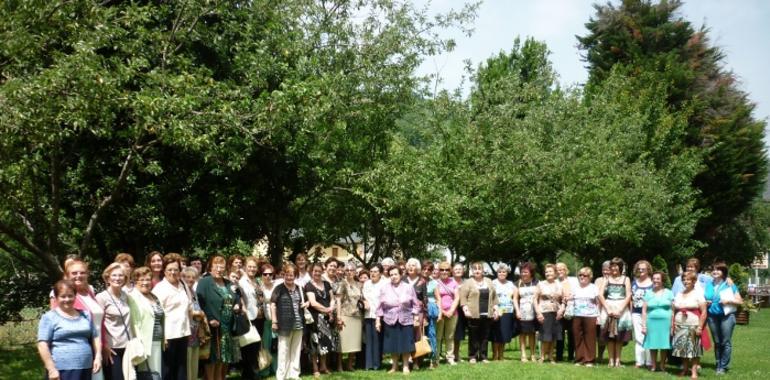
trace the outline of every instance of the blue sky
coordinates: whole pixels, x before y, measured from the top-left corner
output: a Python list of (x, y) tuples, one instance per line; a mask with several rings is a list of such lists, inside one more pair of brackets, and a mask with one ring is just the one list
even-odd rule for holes
[[(438, 88), (453, 89), (460, 87), (464, 72), (464, 60), (471, 60), (474, 68), (480, 62), (502, 50), (509, 51), (516, 36), (524, 38), (529, 36), (546, 43), (552, 53), (550, 58), (562, 84), (566, 86), (584, 83), (587, 77), (585, 63), (581, 60), (575, 35), (586, 35), (585, 24), (594, 13), (594, 1), (582, 0), (486, 0), (482, 4), (474, 25), (475, 32), (469, 38), (458, 32), (448, 32), (443, 36), (455, 38), (457, 46), (453, 52), (435, 57), (428, 57), (420, 68), (418, 74), (438, 73), (442, 80)], [(770, 77), (767, 73), (767, 68), (770, 64), (770, 0), (688, 0), (680, 9), (681, 15), (698, 29), (703, 24), (710, 29), (709, 38), (726, 53), (725, 67), (735, 73), (739, 79), (741, 88), (749, 94), (749, 99), (757, 105), (754, 117), (766, 120), (770, 117)], [(429, 6), (430, 12), (441, 12), (451, 8), (460, 8), (464, 2), (460, 0), (434, 0)]]

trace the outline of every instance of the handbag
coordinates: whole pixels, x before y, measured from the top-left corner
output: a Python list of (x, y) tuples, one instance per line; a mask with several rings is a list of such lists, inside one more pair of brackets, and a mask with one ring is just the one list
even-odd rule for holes
[(201, 344), (199, 351), (198, 359), (201, 360), (208, 360), (210, 356), (210, 350), (211, 344), (209, 343), (207, 344)]
[(251, 324), (248, 319), (245, 313), (238, 313), (234, 315), (232, 328), (231, 329), (231, 336), (241, 336), (248, 333), (251, 326)]
[(141, 371), (137, 366), (136, 373), (136, 380), (161, 380), (161, 374), (156, 371), (152, 371), (149, 366), (149, 364), (145, 361), (143, 364)]
[(272, 363), (272, 356), (270, 352), (267, 348), (264, 347), (260, 349), (258, 356), (258, 364), (259, 370), (263, 370), (269, 367)]
[(432, 349), (427, 337), (422, 333), (424, 330), (424, 322), (422, 322), (419, 330), (421, 335), (420, 339), (415, 342), (415, 350), (414, 357), (417, 358), (424, 356), (431, 353)]
[(258, 342), (262, 339), (261, 338), (256, 328), (251, 324), (249, 331), (245, 334), (238, 336), (238, 340), (240, 347), (244, 347), (251, 344)]
[(574, 301), (568, 301), (566, 305), (565, 310), (563, 317), (568, 320), (573, 319), (575, 310)]
[[(303, 317), (304, 315), (304, 321), (306, 325), (311, 325), (315, 322), (313, 316), (308, 309), (309, 308), (303, 308), (304, 312)], [(304, 295), (302, 291), (303, 290), (300, 290), (300, 294), (301, 304), (305, 303)]]

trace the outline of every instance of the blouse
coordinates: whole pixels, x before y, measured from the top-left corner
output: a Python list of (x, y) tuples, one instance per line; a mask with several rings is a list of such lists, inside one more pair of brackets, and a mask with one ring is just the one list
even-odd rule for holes
[(362, 291), (364, 299), (369, 303), (369, 309), (365, 313), (365, 318), (372, 319), (377, 318), (377, 310), (379, 307), (380, 301), (380, 297), (382, 288), (386, 281), (381, 278), (376, 284), (370, 279), (365, 282)]
[(504, 284), (497, 279), (492, 281), (492, 282), (498, 297), (498, 312), (501, 314), (509, 313), (513, 313), (514, 310), (512, 297), (514, 292), (516, 288), (512, 281), (506, 281)]
[(362, 291), (360, 286), (355, 282), (351, 284), (346, 280), (341, 281), (336, 293), (340, 298), (341, 315), (352, 317), (363, 317), (358, 307), (358, 301), (362, 299)]
[(562, 288), (560, 283), (556, 281), (550, 283), (547, 281), (542, 281), (538, 283), (538, 303), (541, 313), (554, 312), (558, 311), (561, 303), (562, 295)]
[(381, 301), (377, 310), (377, 316), (382, 318), (383, 322), (388, 325), (392, 325), (399, 323), (404, 326), (408, 325), (410, 326), (414, 324), (414, 316), (419, 315), (420, 311), (420, 305), (413, 286), (404, 283), (394, 284), (387, 282), (381, 289)]
[(105, 342), (107, 346), (105, 349), (110, 348), (124, 348), (130, 339), (129, 333), (130, 317), (128, 302), (128, 295), (122, 291), (119, 297), (115, 297), (106, 290), (96, 295), (96, 300), (104, 311)]
[(86, 313), (80, 312), (76, 318), (68, 318), (61, 315), (55, 310), (50, 310), (43, 315), (39, 323), (37, 341), (48, 343), (56, 370), (67, 370), (92, 368), (93, 363), (92, 344), (92, 339), (99, 336), (97, 332)]
[(165, 278), (152, 289), (152, 293), (157, 297), (164, 314), (164, 318), (163, 332), (165, 335), (165, 339), (175, 339), (189, 336), (191, 331), (189, 313), (191, 309), (191, 303), (184, 284), (179, 280), (177, 285), (173, 285)]
[(573, 305), (574, 315), (576, 317), (599, 317), (598, 290), (596, 285), (591, 283), (584, 287), (578, 286), (572, 288)]

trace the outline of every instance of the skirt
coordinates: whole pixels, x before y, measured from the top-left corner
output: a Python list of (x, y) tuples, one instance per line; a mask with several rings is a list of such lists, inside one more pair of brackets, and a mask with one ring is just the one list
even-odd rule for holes
[(494, 343), (509, 343), (517, 334), (517, 321), (514, 317), (514, 313), (503, 313), (497, 321), (493, 321), (490, 332), (490, 340)]
[(402, 325), (397, 322), (393, 325), (388, 325), (383, 323), (383, 348), (382, 352), (386, 354), (407, 354), (415, 351), (415, 346), (414, 329), (412, 325)]
[(539, 340), (542, 342), (553, 342), (557, 341), (562, 340), (562, 329), (561, 322), (556, 319), (556, 312), (546, 312), (542, 314), (544, 318), (542, 325), (540, 327), (540, 331)]
[(521, 334), (533, 334), (538, 331), (539, 323), (535, 320), (531, 320), (527, 321), (518, 321), (518, 333)]
[(703, 349), (701, 345), (701, 339), (700, 335), (696, 333), (697, 326), (676, 324), (674, 335), (672, 342), (672, 356), (683, 358), (692, 358), (701, 357), (703, 354)]
[(340, 332), (341, 348), (342, 353), (360, 352), (361, 350), (363, 323), (363, 319), (360, 317), (342, 316), (344, 326)]

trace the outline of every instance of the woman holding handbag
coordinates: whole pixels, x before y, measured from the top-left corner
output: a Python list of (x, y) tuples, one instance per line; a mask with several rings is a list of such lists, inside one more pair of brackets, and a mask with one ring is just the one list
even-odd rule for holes
[(231, 335), (231, 331), (234, 320), (234, 311), (241, 309), (231, 288), (231, 282), (225, 278), (226, 261), (222, 255), (215, 255), (209, 261), (208, 270), (211, 275), (201, 279), (198, 284), (197, 291), (198, 300), (206, 316), (211, 331), (210, 354), (205, 366), (206, 378), (210, 380), (224, 380), (230, 363), (235, 363), (234, 352), (234, 340)]
[(130, 316), (128, 301), (128, 295), (122, 290), (127, 282), (124, 266), (119, 263), (111, 263), (103, 272), (102, 277), (108, 288), (96, 295), (96, 301), (104, 310), (104, 332), (102, 350), (106, 359), (103, 367), (105, 378), (109, 380), (124, 380), (124, 374), (122, 369), (123, 355), (127, 344), (131, 337), (129, 332)]

